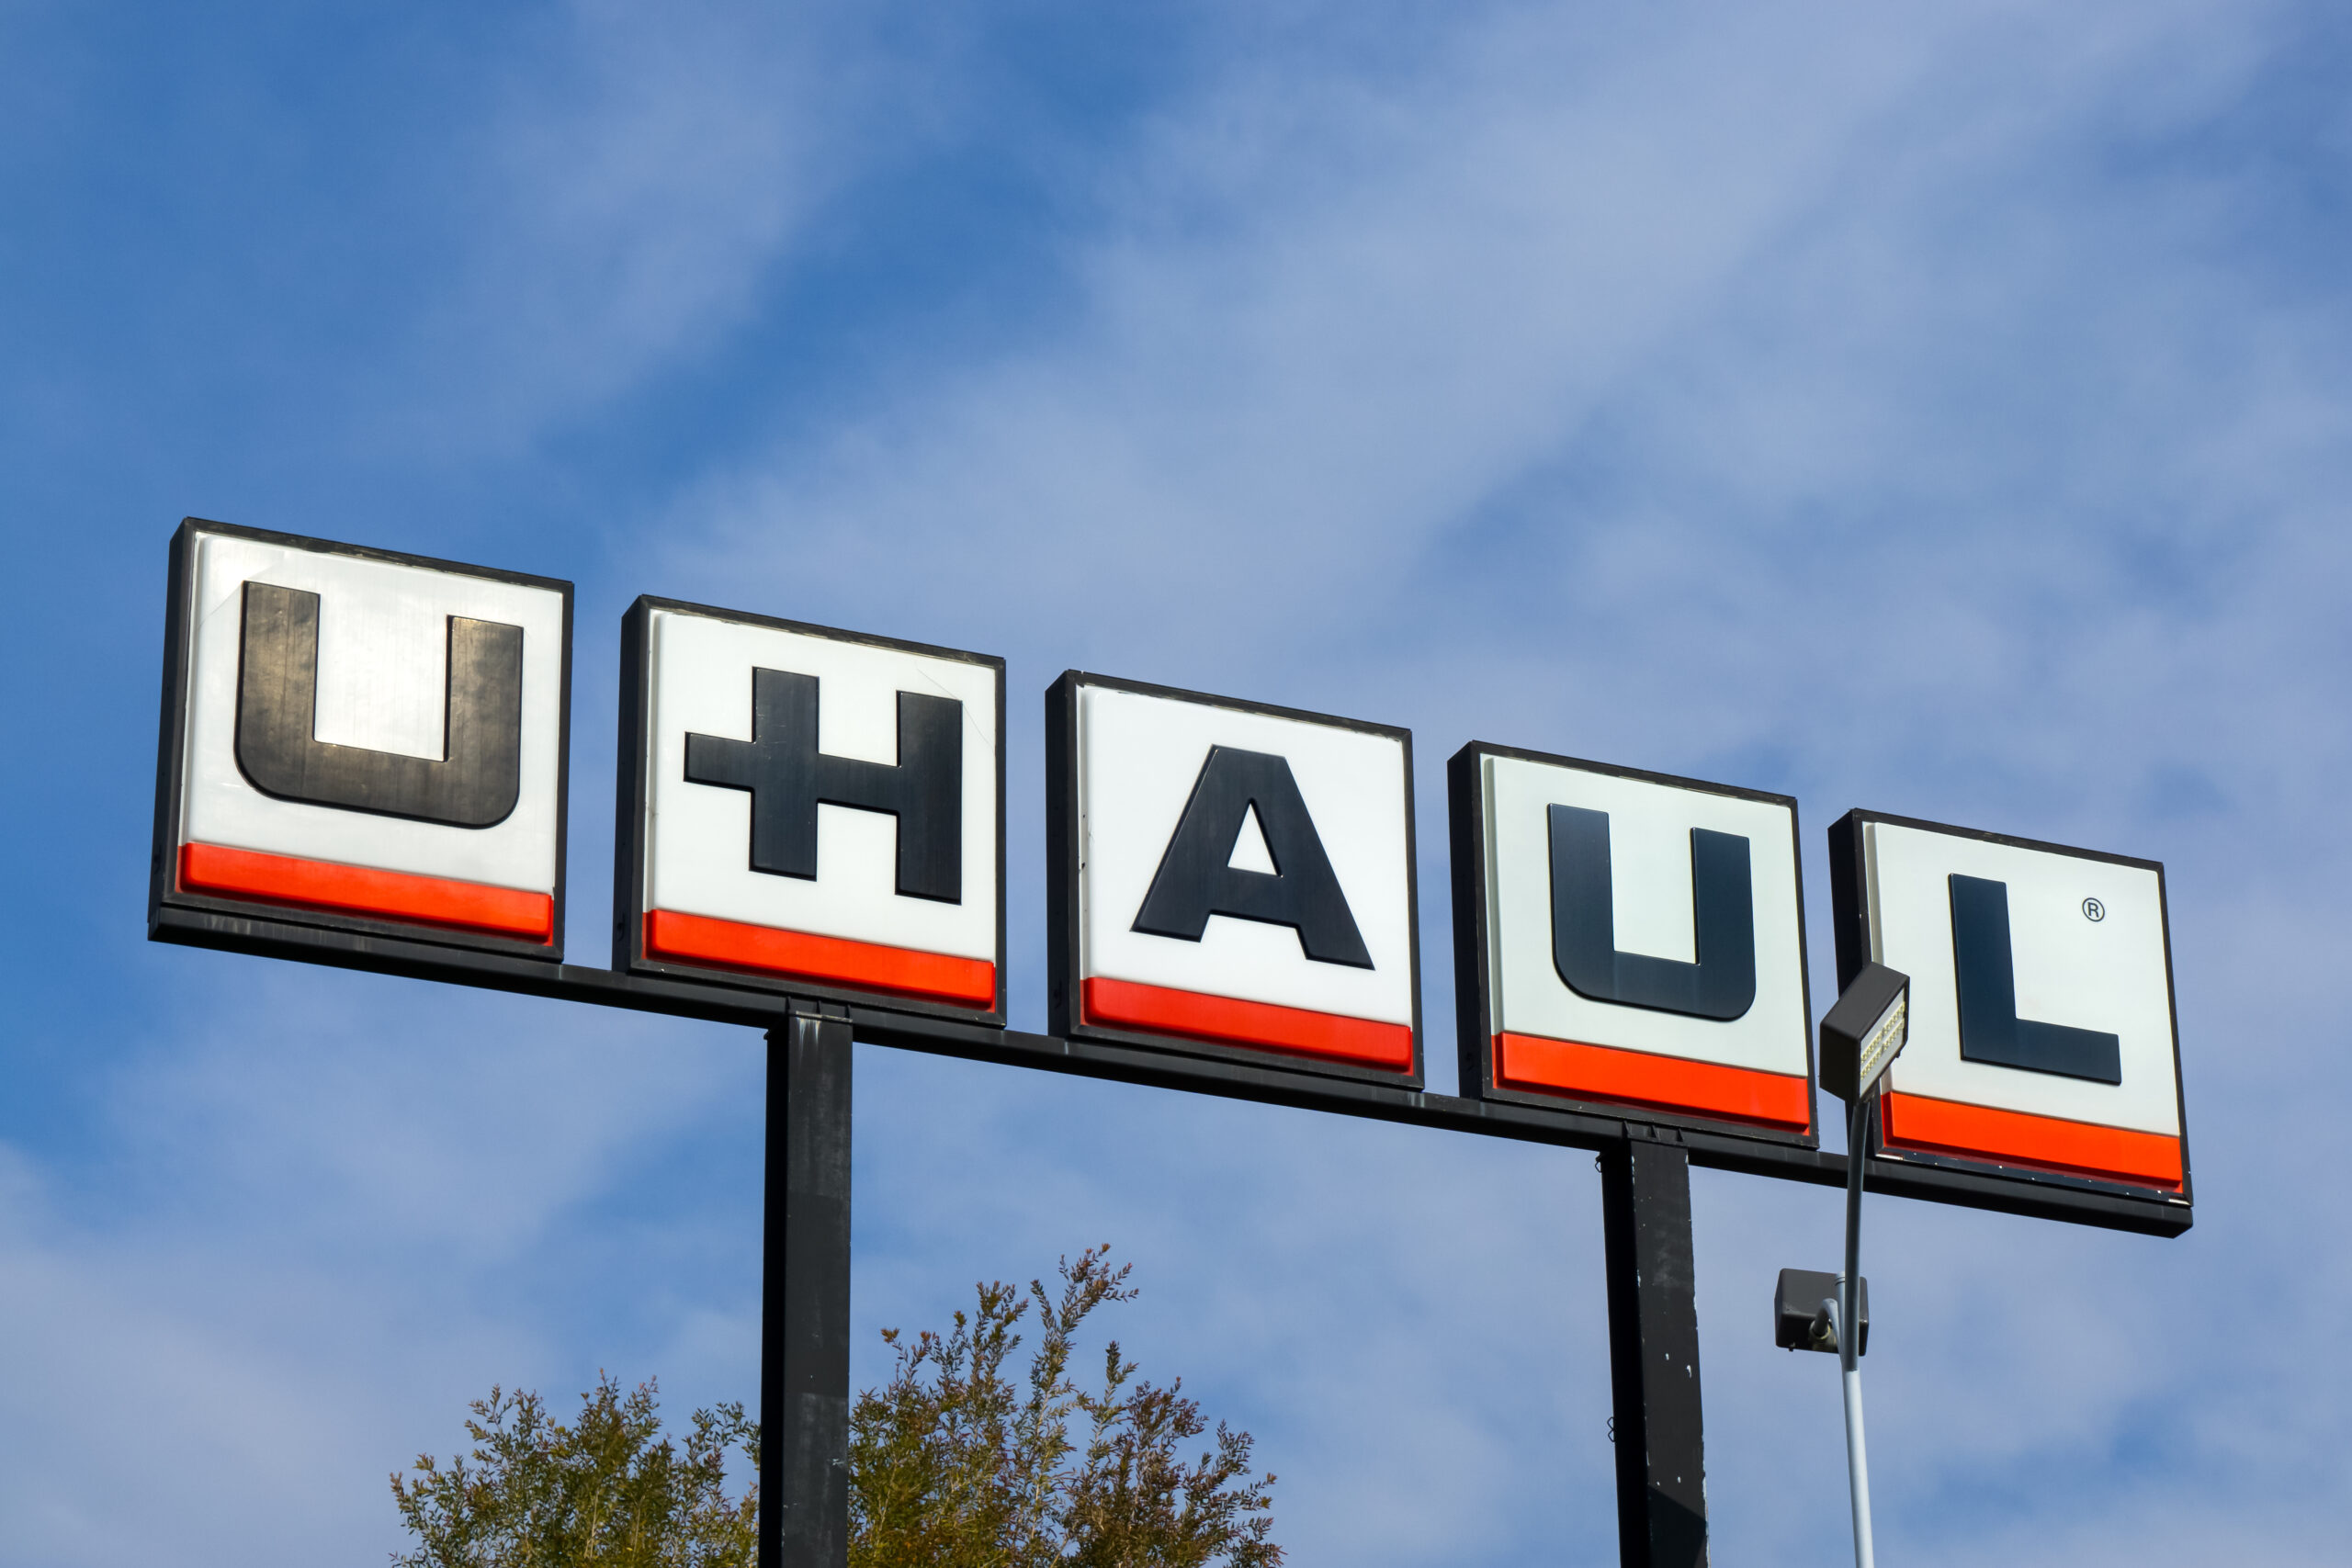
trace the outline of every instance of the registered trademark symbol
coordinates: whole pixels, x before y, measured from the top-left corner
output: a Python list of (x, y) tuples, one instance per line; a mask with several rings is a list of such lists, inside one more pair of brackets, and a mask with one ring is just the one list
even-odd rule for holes
[(2086, 918), (2094, 922), (2103, 921), (2107, 911), (2101, 900), (2094, 897), (2085, 898), (2081, 906), (2082, 911)]

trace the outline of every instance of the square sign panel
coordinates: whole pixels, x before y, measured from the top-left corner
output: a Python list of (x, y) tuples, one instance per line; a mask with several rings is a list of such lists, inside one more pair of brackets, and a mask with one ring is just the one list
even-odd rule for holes
[(173, 540), (152, 919), (166, 906), (560, 959), (571, 585), (560, 581), (189, 519)]
[(1810, 1145), (1815, 1138), (1795, 801), (1788, 797), (1473, 742), (1449, 762), (1462, 1076), (1465, 1093), (1650, 1121), (1704, 1122), (1747, 1134)]
[(1856, 811), (1831, 829), (1833, 905), (1841, 976), (1872, 959), (1910, 976), (1909, 1043), (1886, 1076), (1880, 1151), (1888, 1157), (1995, 1168), (2021, 1178), (2121, 1186), (2153, 1198), (2188, 1200), (2188, 1181), (2163, 874), (2159, 863)]
[(708, 979), (998, 1024), (1003, 1022), (1002, 784), (1002, 660), (652, 598), (639, 598), (624, 621), (620, 802), (623, 843), (616, 860), (616, 968)]
[(1047, 692), (1050, 994), (1054, 1032), (1419, 1086), (1419, 1062), (1409, 735), (1407, 731), (1070, 671)]

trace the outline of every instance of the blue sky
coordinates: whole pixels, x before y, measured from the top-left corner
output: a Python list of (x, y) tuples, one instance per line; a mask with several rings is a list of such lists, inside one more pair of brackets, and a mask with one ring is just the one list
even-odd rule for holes
[[(9, 623), (9, 1014), (0, 1060), (0, 1560), (29, 1565), (379, 1562), (400, 1543), (385, 1473), (456, 1443), (469, 1396), (660, 1375), (673, 1413), (754, 1388), (761, 1047), (730, 1031), (146, 945), (142, 922), (165, 540), (185, 513), (566, 576), (578, 583), (571, 929), (602, 929), (618, 615), (646, 591), (1003, 654), (1010, 661), (1011, 925), (1016, 1022), (1043, 1023), (1041, 689), (1074, 666), (1412, 726), (1419, 748), (1423, 944), (1434, 1088), (1452, 1078), (1442, 760), (1473, 737), (1794, 793), (1803, 806), (1818, 1005), (1830, 992), (1821, 829), (1856, 805), (2159, 858), (2167, 863), (2199, 1222), (2171, 1243), (1884, 1200), (1870, 1212), (1871, 1452), (1882, 1549), (1913, 1564), (2336, 1562), (2352, 1495), (2346, 1208), (2334, 1197), (2352, 1091), (2343, 1009), (2352, 517), (2352, 27), (2340, 7), (2233, 0), (1838, 4), (905, 4), (150, 5), (0, 0), (0, 509), (25, 598)], [(855, 1307), (863, 1380), (879, 1373), (875, 1329), (938, 1322), (979, 1277), (1024, 1277), (1107, 1238), (1146, 1290), (1116, 1326), (1131, 1352), (1257, 1435), (1296, 1563), (1605, 1562), (1613, 1550), (1597, 1182), (1585, 1158), (859, 1048)], [(1836, 1562), (1847, 1532), (1835, 1378), (1769, 1344), (1772, 1272), (1834, 1259), (1837, 1194), (1708, 1173), (1694, 1180), (1712, 1505), (1719, 1562)]]

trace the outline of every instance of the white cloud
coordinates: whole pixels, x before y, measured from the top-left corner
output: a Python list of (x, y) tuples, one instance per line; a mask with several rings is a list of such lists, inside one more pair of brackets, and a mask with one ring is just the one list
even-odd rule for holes
[(392, 360), (374, 369), (363, 445), (415, 454), (439, 465), (474, 455), (517, 457), (616, 400), (709, 354), (760, 317), (783, 267), (828, 199), (939, 134), (954, 105), (934, 85), (954, 80), (931, 55), (952, 47), (956, 28), (877, 47), (887, 17), (860, 7), (823, 5), (775, 8), (693, 0), (651, 10), (605, 0), (573, 0), (517, 28), (514, 46), (432, 156), (448, 185), (423, 200), (442, 234), (433, 263), (440, 270), (401, 330)]

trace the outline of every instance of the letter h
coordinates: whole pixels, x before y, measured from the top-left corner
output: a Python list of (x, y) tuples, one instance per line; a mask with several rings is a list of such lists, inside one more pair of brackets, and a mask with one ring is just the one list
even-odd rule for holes
[(752, 740), (688, 733), (684, 773), (688, 782), (748, 791), (752, 795), (750, 863), (754, 871), (808, 879), (818, 876), (818, 806), (830, 805), (890, 814), (897, 818), (896, 893), (960, 904), (962, 856), (962, 705), (958, 700), (901, 691), (897, 694), (897, 765), (828, 755), (818, 750), (819, 680), (807, 674), (753, 669)]

